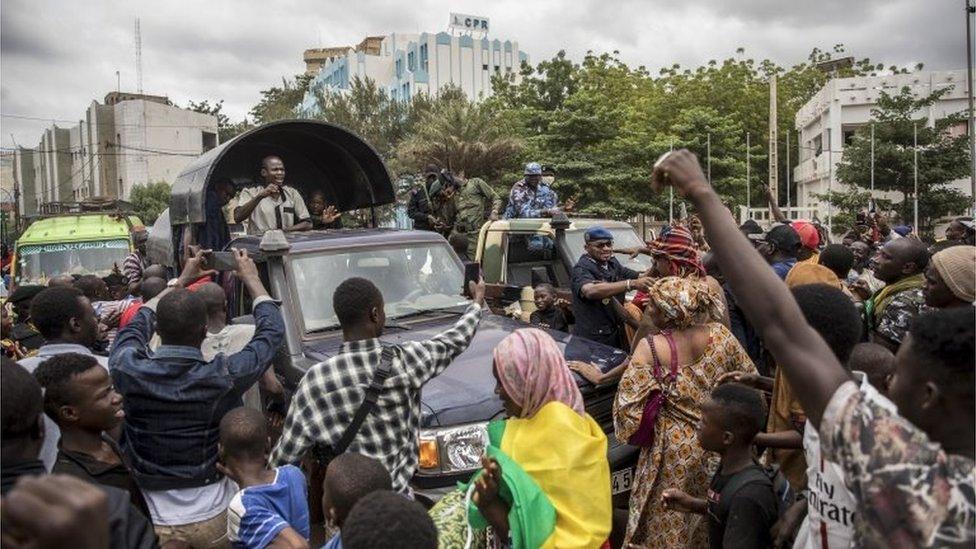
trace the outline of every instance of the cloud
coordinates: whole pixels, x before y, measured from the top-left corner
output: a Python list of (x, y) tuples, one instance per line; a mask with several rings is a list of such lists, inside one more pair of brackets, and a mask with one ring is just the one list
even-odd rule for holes
[(489, 4), (475, 0), (416, 0), (411, 2), (311, 0), (124, 2), (101, 0), (4, 0), (0, 6), (0, 62), (4, 84), (0, 88), (0, 111), (39, 119), (0, 118), (4, 146), (12, 145), (11, 133), (20, 145), (32, 146), (52, 119), (76, 120), (88, 105), (116, 88), (115, 70), (120, 71), (122, 89), (136, 89), (133, 29), (135, 16), (141, 19), (144, 91), (167, 95), (179, 105), (191, 100), (224, 99), (226, 113), (239, 121), (260, 98), (260, 91), (304, 71), (302, 52), (308, 47), (357, 44), (365, 35), (445, 30), (450, 11), (489, 16), (494, 37), (514, 39), (535, 63), (563, 49), (577, 61), (589, 50), (597, 52), (618, 50), (624, 62), (655, 69), (675, 63), (690, 67), (734, 55), (737, 47), (744, 47), (748, 56), (790, 65), (804, 61), (812, 48), (829, 49), (842, 42), (850, 54), (889, 64), (913, 64), (920, 61), (933, 70), (965, 67), (965, 30), (961, 6), (949, 1), (885, 0), (786, 2), (779, 0), (531, 0), (496, 0)]

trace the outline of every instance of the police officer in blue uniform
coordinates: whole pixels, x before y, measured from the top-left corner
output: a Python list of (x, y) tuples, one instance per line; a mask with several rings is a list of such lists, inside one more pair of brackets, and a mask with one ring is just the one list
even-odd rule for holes
[(648, 291), (653, 280), (621, 265), (613, 254), (613, 234), (603, 227), (593, 226), (584, 233), (584, 253), (573, 268), (572, 281), (573, 302), (572, 307), (575, 319), (574, 334), (608, 345), (628, 349), (627, 342), (623, 341), (621, 323), (611, 299), (623, 304), (626, 293), (632, 290)]

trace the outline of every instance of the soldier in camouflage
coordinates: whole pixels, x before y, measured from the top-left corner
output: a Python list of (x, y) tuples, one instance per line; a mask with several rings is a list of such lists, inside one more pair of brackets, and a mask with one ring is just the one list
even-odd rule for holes
[(454, 195), (455, 213), (453, 232), (466, 236), (468, 243), (468, 255), (473, 258), (475, 254), (479, 232), (486, 220), (498, 221), (502, 208), (502, 200), (495, 190), (480, 178), (466, 179), (462, 176), (454, 176), (458, 186)]
[(910, 327), (912, 321), (919, 313), (925, 302), (922, 290), (924, 282), (923, 273), (929, 261), (929, 255), (925, 244), (914, 238), (899, 238), (888, 242), (879, 251), (875, 259), (876, 266), (874, 275), (887, 285), (876, 293), (865, 303), (866, 322), (871, 340), (886, 346), (894, 352), (898, 349)]

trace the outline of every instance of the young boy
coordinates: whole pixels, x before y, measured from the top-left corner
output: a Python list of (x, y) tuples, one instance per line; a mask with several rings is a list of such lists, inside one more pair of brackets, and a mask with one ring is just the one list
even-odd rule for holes
[(883, 395), (887, 395), (891, 380), (894, 373), (895, 356), (889, 349), (876, 343), (861, 343), (854, 347), (849, 360), (848, 369), (857, 372), (863, 372), (866, 376), (869, 383), (879, 392)]
[[(363, 497), (375, 491), (392, 491), (392, 480), (390, 474), (378, 460), (357, 453), (344, 453), (332, 460), (328, 467), (323, 484), (323, 493), (322, 504), (327, 520), (335, 527), (341, 529), (351, 509)], [(337, 533), (321, 549), (342, 549), (341, 534)]]
[(237, 548), (260, 549), (273, 544), (277, 547), (307, 548), (310, 531), (305, 476), (296, 466), (287, 465), (273, 469), (267, 467), (270, 444), (265, 417), (258, 411), (241, 407), (229, 411), (220, 422), (220, 433), (218, 470), (237, 483), (240, 489), (229, 505), (227, 517), (227, 533), (229, 541)]
[(52, 357), (39, 365), (33, 374), (44, 389), (44, 411), (61, 430), (57, 457), (51, 472), (76, 476), (93, 483), (116, 487), (130, 494), (131, 503), (146, 516), (150, 516), (144, 497), (129, 470), (118, 445), (107, 433), (117, 428), (124, 418), (121, 396), (116, 392), (108, 372), (93, 356), (76, 353), (64, 353)]
[(755, 436), (763, 426), (766, 416), (762, 398), (756, 390), (734, 383), (717, 386), (702, 407), (702, 416), (698, 431), (699, 444), (706, 450), (720, 453), (722, 463), (711, 482), (706, 499), (693, 497), (678, 489), (666, 489), (663, 494), (664, 503), (667, 508), (708, 515), (710, 547), (714, 548), (733, 547), (769, 547), (773, 544), (769, 531), (778, 518), (777, 502), (772, 482), (761, 467), (754, 462), (752, 445)]
[(538, 284), (534, 289), (534, 298), (536, 309), (530, 316), (530, 324), (558, 331), (569, 332), (569, 327), (562, 305), (557, 298), (555, 290), (550, 284), (546, 283)]

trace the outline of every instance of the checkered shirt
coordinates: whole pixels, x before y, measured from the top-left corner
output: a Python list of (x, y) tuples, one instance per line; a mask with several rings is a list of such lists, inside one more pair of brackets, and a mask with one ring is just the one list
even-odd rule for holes
[[(393, 347), (395, 354), (390, 375), (380, 392), (376, 409), (366, 418), (347, 450), (372, 457), (380, 461), (392, 475), (394, 489), (400, 492), (409, 492), (408, 484), (417, 468), (421, 389), (426, 382), (446, 369), (453, 359), (467, 348), (476, 331), (482, 315), (482, 308), (472, 303), (452, 328), (427, 341), (407, 342)], [(272, 464), (297, 463), (314, 444), (329, 445), (336, 443), (362, 403), (375, 371), (379, 367), (382, 349), (379, 339), (344, 342), (340, 354), (311, 367), (300, 382), (289, 409), (281, 438), (271, 456)]]

